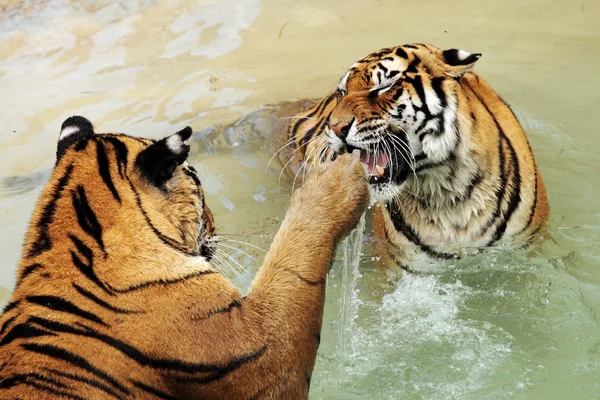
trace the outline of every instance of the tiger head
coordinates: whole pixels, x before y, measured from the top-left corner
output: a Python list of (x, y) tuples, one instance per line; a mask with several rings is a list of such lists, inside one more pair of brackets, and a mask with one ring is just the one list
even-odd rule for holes
[(456, 150), (460, 130), (465, 119), (461, 114), (460, 104), (464, 103), (459, 82), (460, 77), (471, 69), (480, 56), (460, 50), (442, 50), (430, 45), (415, 44), (383, 49), (369, 55), (356, 62), (343, 76), (339, 82), (336, 93), (337, 101), (330, 114), (324, 129), (329, 147), (337, 153), (360, 151), (360, 159), (367, 167), (374, 199), (387, 200), (393, 198), (411, 176), (419, 174), (419, 166), (428, 163), (441, 163), (451, 158)]
[(69, 117), (63, 124), (58, 142), (56, 166), (36, 208), (26, 242), (24, 258), (55, 257), (58, 252), (67, 255), (76, 247), (80, 254), (104, 254), (114, 261), (139, 259), (146, 263), (164, 253), (156, 250), (165, 245), (173, 250), (172, 254), (187, 256), (203, 256), (208, 262), (215, 251), (216, 241), (213, 217), (205, 202), (201, 184), (193, 167), (186, 162), (191, 147), (184, 142), (193, 134), (190, 126), (160, 140), (150, 140), (119, 134), (95, 134), (92, 124), (82, 116)]

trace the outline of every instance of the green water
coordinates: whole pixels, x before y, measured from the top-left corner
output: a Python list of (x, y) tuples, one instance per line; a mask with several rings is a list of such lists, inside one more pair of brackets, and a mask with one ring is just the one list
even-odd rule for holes
[(52, 165), (60, 123), (71, 114), (83, 114), (94, 122), (98, 131), (122, 131), (141, 136), (160, 137), (188, 124), (197, 132), (192, 159), (199, 171), (220, 232), (229, 238), (222, 247), (244, 268), (233, 265), (224, 272), (245, 289), (265, 253), (252, 246), (266, 249), (284, 215), (292, 184), (279, 178), (280, 166), (272, 161), (265, 140), (237, 141), (252, 129), (264, 132), (269, 127), (259, 118), (223, 130), (215, 125), (230, 123), (265, 104), (325, 95), (354, 60), (382, 47), (414, 41), (484, 53), (476, 70), (512, 105), (528, 135), (545, 181), (552, 209), (549, 234), (540, 247), (520, 252), (497, 251), (460, 260), (429, 265), (426, 273), (390, 282), (376, 268), (366, 247), (359, 266), (351, 347), (341, 347), (342, 251), (330, 274), (322, 340), (311, 388), (311, 399), (600, 399), (600, 174), (600, 137), (597, 132), (600, 83), (596, 71), (600, 62), (600, 4), (595, 0), (477, 2), (469, 0), (399, 3), (395, 1), (364, 2), (245, 0), (200, 1), (10, 1), (0, 6), (0, 189), (0, 301), (8, 299), (25, 229), (36, 199)]

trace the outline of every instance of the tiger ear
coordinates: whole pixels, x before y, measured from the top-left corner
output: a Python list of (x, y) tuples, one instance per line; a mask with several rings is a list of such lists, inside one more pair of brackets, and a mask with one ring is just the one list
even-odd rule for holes
[(70, 145), (80, 140), (85, 140), (94, 135), (94, 128), (90, 121), (83, 117), (79, 116), (71, 116), (63, 122), (59, 136), (57, 146), (57, 164)]
[(447, 74), (454, 77), (460, 77), (471, 70), (478, 59), (481, 57), (481, 53), (470, 53), (464, 50), (452, 49), (442, 51), (442, 58), (445, 65)]
[(177, 167), (186, 161), (190, 150), (190, 146), (184, 142), (190, 138), (192, 134), (193, 130), (189, 126), (174, 134), (164, 138), (154, 143), (145, 149), (137, 156), (136, 165), (145, 177), (157, 186), (161, 186), (171, 179)]

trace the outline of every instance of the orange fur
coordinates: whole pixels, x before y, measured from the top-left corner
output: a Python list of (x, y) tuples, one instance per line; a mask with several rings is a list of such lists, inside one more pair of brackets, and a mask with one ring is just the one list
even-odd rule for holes
[[(369, 201), (363, 167), (349, 155), (320, 168), (292, 198), (290, 209), (246, 298), (214, 268), (202, 253), (214, 234), (213, 220), (192, 167), (179, 159), (171, 177), (160, 187), (151, 182), (139, 161), (141, 153), (158, 143), (122, 135), (94, 135), (71, 144), (59, 161), (35, 209), (25, 243), (17, 287), (0, 321), (0, 398), (173, 399), (306, 398), (319, 342), (325, 293), (325, 279), (339, 241), (354, 227)], [(106, 154), (108, 174), (102, 172), (102, 154)]]
[[(436, 258), (447, 258), (459, 256), (476, 248), (486, 247), (500, 242), (521, 245), (540, 233), (549, 215), (549, 206), (543, 181), (523, 129), (508, 105), (472, 69), (480, 55), (456, 50), (443, 51), (431, 45), (415, 44), (379, 50), (356, 62), (342, 78), (336, 91), (292, 118), (287, 128), (287, 136), (291, 149), (279, 153), (280, 160), (290, 168), (292, 174), (316, 163), (335, 158), (335, 154), (358, 149), (372, 159), (385, 151), (391, 161), (388, 166), (389, 182), (382, 183), (371, 177), (372, 188), (380, 206), (375, 207), (374, 244), (385, 260), (393, 253), (394, 264), (410, 266), (417, 256), (424, 254)], [(392, 177), (394, 164), (406, 175)], [(381, 242), (392, 244), (391, 249), (382, 250)]]

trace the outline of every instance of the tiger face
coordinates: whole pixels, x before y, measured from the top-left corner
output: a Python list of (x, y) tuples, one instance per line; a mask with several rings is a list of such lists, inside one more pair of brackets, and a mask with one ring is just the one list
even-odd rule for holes
[(481, 54), (471, 54), (461, 50), (442, 51), (433, 46), (419, 44), (383, 49), (373, 53), (356, 62), (343, 76), (339, 82), (336, 93), (337, 103), (333, 108), (324, 129), (329, 147), (337, 153), (360, 151), (361, 161), (366, 165), (374, 198), (378, 200), (389, 200), (395, 197), (410, 176), (418, 174), (420, 165), (443, 162), (451, 157), (458, 144), (458, 121), (462, 118), (457, 105), (460, 86), (457, 80), (474, 65)]
[[(187, 255), (204, 257), (207, 261), (211, 259), (216, 247), (215, 231), (213, 216), (205, 201), (201, 183), (193, 167), (186, 162), (191, 147), (184, 142), (193, 134), (189, 127), (157, 141), (142, 139), (120, 134), (95, 134), (91, 123), (83, 117), (76, 116), (68, 119), (62, 125), (57, 151), (57, 162), (55, 173), (58, 180), (57, 189), (65, 182), (65, 189), (73, 192), (73, 203), (82, 227), (89, 226), (89, 230), (103, 252), (108, 245), (115, 247), (128, 240), (127, 235), (134, 235), (144, 243), (144, 237), (158, 237), (164, 244)], [(88, 190), (94, 190), (93, 195), (87, 194)], [(33, 247), (39, 241), (33, 240)]]

